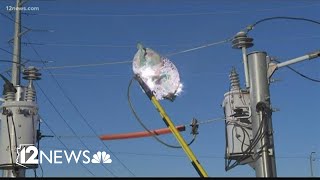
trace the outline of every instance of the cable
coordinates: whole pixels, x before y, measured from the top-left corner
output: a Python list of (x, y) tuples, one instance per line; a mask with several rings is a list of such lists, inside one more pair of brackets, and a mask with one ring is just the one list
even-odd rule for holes
[[(41, 118), (44, 123), (45, 123), (48, 128), (52, 133), (55, 137), (56, 135), (56, 134), (46, 122), (46, 121)], [(82, 167), (83, 167), (93, 176), (95, 176), (92, 171), (87, 168), (83, 163), (80, 163)], [(67, 149), (69, 153), (71, 153), (70, 149), (63, 143), (61, 139), (57, 138), (58, 140), (64, 147), (65, 148)], [(43, 173), (43, 170), (41, 166), (40, 166), (42, 170)], [(43, 174), (42, 175), (43, 177)]]
[(56, 69), (61, 69), (72, 68), (89, 67), (100, 66), (107, 65), (124, 64), (128, 64), (133, 62), (131, 61), (114, 61), (116, 62), (112, 62), (98, 63), (82, 64), (78, 65), (74, 65), (58, 66), (47, 67), (41, 68), (45, 70)]
[(305, 18), (291, 17), (280, 16), (276, 16), (276, 17), (265, 18), (258, 21), (254, 23), (253, 24), (246, 27), (246, 31), (247, 33), (253, 30), (254, 28), (254, 27), (263, 22), (272, 20), (277, 19), (282, 19), (293, 20), (304, 21), (309, 22), (320, 25), (320, 22), (315, 20)]
[[(83, 166), (85, 165), (81, 163), (81, 164), (91, 175), (96, 176), (85, 166)], [(63, 142), (58, 138), (59, 142), (70, 152), (71, 152)], [(47, 99), (50, 103), (50, 101), (45, 93), (44, 92), (40, 86), (38, 86), (39, 88), (45, 96), (46, 97), (48, 98)], [(46, 122), (44, 121), (47, 126), (54, 135), (56, 135), (54, 132)], [(40, 163), (40, 167), (42, 172), (42, 177), (43, 175), (43, 169)], [(58, 114), (60, 113), (56, 111)], [(8, 118), (7, 116), (7, 120), (8, 122)], [(40, 128), (40, 124), (39, 122), (39, 126)], [(8, 75), (10, 76), (9, 72)], [(9, 132), (9, 127), (8, 130)], [(10, 136), (9, 138), (11, 139)], [(40, 148), (39, 144), (38, 145)], [(36, 85), (38, 85), (37, 83)], [(13, 119), (12, 120), (13, 122)], [(11, 140), (10, 141), (11, 143)], [(11, 150), (11, 147), (10, 148)]]
[[(237, 11), (231, 11), (211, 12), (204, 12), (184, 13), (172, 13), (152, 14), (85, 14), (87, 13), (79, 14), (71, 14), (55, 13), (57, 14), (39, 13), (37, 14), (35, 13), (31, 15), (48, 16), (61, 17), (65, 16), (82, 17), (163, 17), (182, 16), (197, 16), (212, 15), (229, 14), (233, 14), (248, 13), (248, 11), (246, 10), (239, 10)], [(296, 6), (282, 7), (274, 8), (256, 9), (249, 11), (252, 12), (261, 12), (277, 10), (288, 9), (294, 9), (299, 8), (312, 7), (320, 4), (316, 3), (313, 3), (313, 4), (304, 5)]]
[(205, 48), (212, 46), (221, 44), (226, 43), (232, 41), (233, 37), (232, 38), (228, 38), (224, 40), (216, 42), (210, 43), (203, 45), (188, 49), (176, 52), (169, 53), (165, 55), (165, 56), (169, 57), (175, 55), (181, 54), (193, 51)]
[[(165, 142), (160, 139), (146, 127), (140, 118), (137, 114), (132, 104), (130, 95), (130, 91), (132, 83), (134, 80), (134, 78), (132, 78), (129, 83), (127, 91), (127, 98), (129, 105), (130, 108), (136, 119), (143, 128), (151, 134), (152, 134), (152, 138), (153, 136), (157, 141), (166, 146), (172, 148), (182, 148), (181, 146), (173, 145), (171, 145)], [(188, 147), (189, 146), (193, 143), (196, 138), (196, 135), (197, 134), (193, 135), (193, 139), (188, 143)]]
[[(289, 66), (285, 66), (297, 74), (306, 79), (311, 81), (320, 83), (320, 80), (312, 78), (309, 77), (301, 73), (293, 68)], [(273, 61), (277, 62), (278, 63), (282, 63), (280, 61), (273, 59)]]
[[(41, 124), (39, 120), (37, 135), (37, 140), (36, 138), (37, 142), (37, 149), (40, 150), (40, 142), (41, 138), (42, 137), (39, 137), (39, 133), (38, 132), (42, 133), (41, 132)], [(39, 163), (39, 166), (41, 170), (41, 175), (43, 178), (43, 169), (41, 163)], [(34, 117), (32, 114), (32, 120), (34, 124)], [(36, 174), (36, 170), (38, 169), (35, 169), (35, 176)], [(41, 133), (40, 135), (41, 136)]]
[(14, 161), (13, 160), (12, 147), (11, 142), (12, 144), (11, 138), (11, 134), (9, 128), (9, 122), (8, 115), (6, 116), (7, 128), (9, 141), (10, 145), (9, 146), (10, 153), (12, 166), (15, 167), (15, 164), (13, 163)]
[[(65, 123), (75, 137), (77, 137), (77, 138), (85, 148), (89, 149), (89, 148), (84, 142), (81, 138), (79, 138), (74, 130), (69, 124), (66, 120), (58, 110), (56, 106), (55, 106), (51, 100), (46, 94), (42, 88), (37, 84), (39, 83), (36, 83), (37, 86), (43, 94), (54, 109), (55, 111), (59, 116)], [(113, 172), (106, 168), (104, 164), (102, 163), (101, 165), (109, 172), (114, 176), (115, 176)]]
[[(59, 69), (72, 68), (89, 67), (100, 66), (109, 65), (124, 64), (128, 64), (134, 62), (132, 61), (127, 60), (125, 61), (119, 61), (100, 63), (94, 63), (84, 64), (74, 65), (56, 66), (49, 67), (47, 66), (42, 69), (48, 70), (51, 69)], [(176, 55), (185, 53), (201, 49), (225, 43), (229, 42), (234, 38), (227, 38), (227, 39), (220, 41), (210, 43), (184, 50), (170, 53), (169, 53), (164, 56), (170, 57)]]
[[(65, 92), (60, 84), (54, 76), (53, 76), (51, 71), (47, 69), (47, 70), (61, 91), (67, 99), (69, 102), (77, 112), (93, 133), (97, 136), (99, 135), (96, 132), (88, 122), (76, 106)], [(101, 139), (100, 141), (120, 163), (123, 167), (124, 167), (134, 176), (136, 175), (120, 160), (117, 156), (112, 153), (111, 149), (106, 146), (105, 141), (104, 143)], [(31, 45), (31, 47), (36, 54), (39, 58), (41, 61), (42, 59), (40, 55), (36, 49)], [(52, 106), (53, 104), (49, 98), (48, 97), (40, 87), (37, 83), (38, 86), (46, 97)], [(102, 166), (109, 172), (114, 176), (116, 175), (111, 171), (112, 170), (107, 169), (105, 165), (102, 162)], [(68, 125), (72, 130), (74, 135), (77, 136), (77, 135), (74, 131), (62, 116), (59, 112), (60, 115), (59, 115)], [(89, 149), (80, 138), (78, 138), (83, 145), (85, 145), (85, 147)], [(28, 38), (26, 36), (27, 41), (30, 42)], [(46, 67), (47, 67), (45, 63), (42, 64)], [(57, 108), (54, 108), (56, 111), (58, 113)]]

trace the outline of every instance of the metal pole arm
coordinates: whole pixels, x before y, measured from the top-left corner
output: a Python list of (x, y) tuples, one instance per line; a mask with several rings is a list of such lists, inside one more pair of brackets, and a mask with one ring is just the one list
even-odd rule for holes
[(280, 63), (277, 64), (277, 68), (279, 68), (293, 64), (306, 60), (310, 60), (316, 58), (320, 56), (320, 50), (318, 50), (318, 51), (310, 53), (306, 55), (292, 59), (284, 62)]
[(290, 65), (297, 63), (302, 61), (316, 59), (314, 58), (320, 57), (320, 50), (317, 50), (317, 51), (310, 53), (306, 55), (295, 58), (287, 61), (276, 64), (277, 63), (271, 63), (269, 64), (268, 73), (268, 78), (270, 78), (277, 69)]

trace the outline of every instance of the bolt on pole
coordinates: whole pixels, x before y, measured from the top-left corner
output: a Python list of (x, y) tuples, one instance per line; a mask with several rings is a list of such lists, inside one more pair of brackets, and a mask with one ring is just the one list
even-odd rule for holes
[(277, 177), (276, 170), (275, 155), (273, 138), (273, 134), (270, 103), (269, 82), (267, 72), (268, 71), (267, 56), (266, 52), (253, 52), (248, 55), (248, 63), (250, 86), (250, 99), (252, 114), (251, 116), (252, 120), (253, 136), (256, 136), (260, 138), (259, 142), (255, 145), (255, 156), (256, 160), (255, 165), (256, 177)]

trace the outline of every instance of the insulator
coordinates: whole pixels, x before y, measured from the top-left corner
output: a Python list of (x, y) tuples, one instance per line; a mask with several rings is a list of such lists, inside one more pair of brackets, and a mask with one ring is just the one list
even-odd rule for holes
[(230, 73), (229, 77), (231, 84), (231, 90), (239, 90), (240, 88), (240, 82), (239, 77), (235, 69), (236, 68), (233, 68)]
[(27, 87), (26, 91), (25, 100), (28, 101), (35, 101), (36, 99), (36, 91), (32, 88)]
[(14, 101), (15, 99), (15, 93), (13, 92), (7, 92), (4, 96), (5, 101)]
[(24, 75), (23, 79), (30, 80), (39, 80), (41, 79), (40, 75), (41, 77), (41, 73), (37, 72), (40, 71), (36, 68), (32, 66), (28, 67), (28, 68), (24, 70), (23, 75)]
[(245, 32), (241, 31), (239, 32), (238, 32), (232, 41), (232, 47), (235, 49), (241, 49), (242, 47), (249, 48), (253, 46), (253, 38), (249, 38)]

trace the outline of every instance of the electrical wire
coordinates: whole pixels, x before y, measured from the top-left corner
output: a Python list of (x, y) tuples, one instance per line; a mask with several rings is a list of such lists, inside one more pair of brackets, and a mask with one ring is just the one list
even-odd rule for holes
[(300, 21), (304, 21), (312, 23), (319, 25), (320, 25), (320, 22), (315, 20), (305, 18), (293, 17), (279, 16), (275, 16), (277, 17), (271, 17), (262, 19), (258, 21), (257, 21), (251, 25), (250, 25), (246, 27), (246, 31), (247, 33), (251, 31), (259, 24), (263, 22), (269, 21), (277, 19), (295, 20)]
[[(132, 60), (127, 60), (123, 61), (106, 62), (102, 63), (92, 63), (86, 64), (70, 65), (60, 66), (44, 67), (43, 69), (47, 70), (50, 69), (58, 69), (75, 68), (88, 67), (103, 66), (108, 65), (125, 64), (129, 64), (133, 62)], [(169, 53), (164, 56), (170, 57), (171, 56), (172, 56), (189, 52), (205, 48), (221, 44), (226, 43), (232, 40), (232, 38), (229, 38), (221, 41), (210, 43), (203, 45), (180, 51)]]
[(41, 69), (47, 70), (54, 69), (61, 69), (72, 68), (89, 67), (102, 66), (107, 65), (124, 64), (128, 64), (133, 62), (131, 61), (114, 61), (116, 62), (111, 62), (97, 63), (81, 64), (77, 65), (73, 65), (59, 66), (45, 67)]
[[(62, 87), (58, 81), (49, 69), (47, 69), (52, 78), (55, 82), (60, 90), (67, 99), (69, 102), (80, 116), (81, 118), (86, 124), (93, 133), (97, 136), (99, 136), (98, 135), (91, 125), (89, 124), (87, 120), (80, 111), (70, 98), (65, 92)], [(106, 144), (100, 139), (99, 139), (102, 144), (109, 150), (110, 154), (112, 154), (128, 172), (134, 176), (136, 175), (118, 158)], [(31, 47), (40, 60), (42, 60), (42, 58), (36, 49), (31, 45)], [(59, 112), (60, 115), (59, 115), (71, 129), (72, 130), (74, 135), (77, 136), (77, 135), (71, 127), (62, 116)], [(114, 176), (116, 175), (104, 165), (104, 163), (100, 164), (109, 172)], [(89, 149), (82, 140), (81, 138), (78, 138), (81, 143), (87, 148)], [(46, 97), (49, 102), (51, 101), (41, 88), (40, 88), (43, 93)], [(46, 67), (47, 67), (45, 63), (43, 61), (43, 65)], [(27, 41), (30, 42), (30, 41), (26, 36)], [(54, 108), (56, 111), (58, 113), (57, 108)], [(53, 105), (52, 101), (50, 104)], [(38, 87), (40, 87), (39, 84)]]
[[(163, 17), (184, 16), (199, 16), (216, 15), (231, 14), (235, 14), (248, 13), (248, 11), (246, 10), (238, 10), (236, 11), (231, 11), (203, 12), (183, 13), (172, 13), (152, 14), (89, 14), (85, 13), (79, 14), (71, 14), (57, 13), (53, 14), (45, 13), (36, 13), (30, 15), (46, 16), (63, 17), (67, 16), (78, 17)], [(278, 10), (287, 9), (296, 9), (309, 7), (313, 7), (319, 5), (318, 3), (314, 3), (312, 4), (295, 6), (283, 7), (272, 8), (258, 9), (254, 9), (250, 11), (250, 13), (255, 12), (262, 12)]]
[[(51, 100), (44, 91), (38, 84), (37, 82), (36, 84), (37, 86), (46, 98), (55, 111), (59, 116), (65, 123), (72, 133), (80, 142), (85, 148), (89, 149), (89, 148), (84, 142), (81, 138), (78, 137), (76, 132), (75, 131), (66, 120), (62, 115), (55, 105), (53, 103)], [(113, 172), (111, 171), (102, 163), (103, 168), (107, 170), (111, 175), (115, 176)]]
[[(41, 134), (41, 124), (39, 120), (38, 125), (38, 131), (36, 134), (37, 134), (37, 140), (36, 138), (37, 144), (37, 149), (40, 150), (40, 141), (42, 137), (41, 136), (40, 138), (38, 133), (39, 131)], [(41, 163), (39, 163), (39, 166), (41, 170), (41, 176), (43, 177), (44, 176), (43, 173), (43, 169)], [(32, 114), (32, 120), (34, 125), (34, 117)], [(34, 169), (35, 173), (36, 176), (37, 171), (36, 170), (38, 169)]]
[(12, 152), (13, 154), (12, 147), (11, 142), (12, 144), (11, 138), (11, 134), (9, 128), (9, 120), (8, 115), (6, 116), (7, 128), (9, 141), (10, 145), (9, 146), (10, 153), (12, 166), (15, 167), (15, 164), (12, 162), (14, 162), (13, 160), (13, 156)]
[[(85, 164), (80, 163), (91, 175), (96, 176), (91, 172), (93, 171), (91, 171), (85, 166), (83, 165)], [(58, 138), (59, 142), (70, 152), (71, 152), (69, 148), (67, 148), (67, 146), (61, 141), (62, 140)], [(46, 122), (44, 121), (47, 126), (51, 132), (55, 135), (56, 135), (54, 132)], [(40, 86), (38, 86), (39, 88), (45, 96), (47, 97), (46, 94), (44, 94), (44, 92)], [(43, 176), (43, 169), (40, 163), (39, 167), (40, 166), (42, 173), (42, 178)], [(39, 148), (38, 149), (40, 148), (39, 142), (38, 144)], [(9, 76), (11, 75), (7, 72)], [(39, 122), (39, 126), (40, 128), (40, 124)], [(50, 100), (48, 99), (47, 99), (48, 101)], [(59, 112), (58, 113), (59, 115)], [(13, 122), (13, 119), (12, 120)], [(9, 129), (8, 130), (9, 132)], [(17, 140), (16, 141), (17, 143)]]
[[(306, 79), (311, 81), (320, 83), (320, 80), (313, 78), (307, 76), (301, 73), (293, 68), (289, 66), (284, 66), (286, 67), (297, 74)], [(282, 63), (280, 61), (273, 59), (273, 61), (274, 61), (278, 63)]]
[[(44, 123), (45, 123), (48, 128), (52, 133), (55, 137), (56, 135), (56, 134), (52, 129), (47, 123), (44, 119), (41, 118)], [(64, 146), (69, 153), (71, 153), (70, 149), (67, 147), (68, 146), (64, 144), (66, 143), (62, 143), (64, 142), (59, 138), (57, 138), (60, 143)], [(82, 163), (80, 163), (82, 167), (83, 167), (93, 176), (95, 176), (95, 174), (90, 170)], [(42, 170), (42, 177), (43, 175), (43, 170), (41, 166), (40, 167)], [(39, 116), (41, 117), (40, 114)]]
[(233, 37), (229, 38), (228, 38), (224, 40), (211, 43), (210, 43), (203, 45), (188, 49), (179, 51), (166, 54), (165, 56), (169, 57), (172, 56), (180, 54), (182, 54), (193, 51), (209, 47), (216, 45), (227, 43), (231, 41), (232, 41)]
[[(127, 98), (129, 105), (130, 108), (136, 119), (142, 127), (154, 137), (157, 141), (166, 146), (172, 148), (183, 148), (179, 145), (180, 146), (175, 145), (171, 145), (163, 141), (159, 138), (146, 127), (136, 112), (131, 101), (130, 93), (131, 87), (132, 84), (135, 79), (134, 76), (130, 81), (128, 86), (127, 93)], [(196, 133), (195, 135), (194, 133), (193, 138), (187, 145), (189, 146), (194, 142), (196, 138)]]

